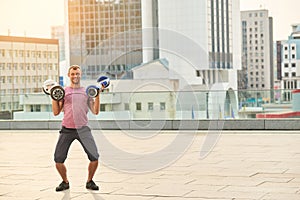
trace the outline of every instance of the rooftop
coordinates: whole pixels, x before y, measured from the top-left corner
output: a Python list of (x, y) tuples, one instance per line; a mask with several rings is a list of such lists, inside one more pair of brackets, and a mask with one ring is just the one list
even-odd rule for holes
[(92, 130), (101, 156), (101, 163), (93, 180), (101, 187), (100, 191), (89, 191), (85, 189), (88, 160), (78, 141), (72, 144), (66, 164), (70, 182), (70, 189), (63, 192), (55, 192), (55, 188), (61, 181), (54, 164), (53, 154), (58, 135), (58, 130), (1, 130), (0, 135), (0, 158), (0, 199), (11, 200), (21, 200), (71, 199), (78, 200), (82, 199), (103, 200), (117, 199), (144, 200), (180, 199), (187, 200), (215, 199), (230, 200), (234, 199), (247, 200), (262, 199), (266, 200), (283, 199), (296, 200), (300, 199), (300, 135), (298, 131), (224, 131), (218, 132), (196, 131), (168, 131), (150, 130), (146, 131)]

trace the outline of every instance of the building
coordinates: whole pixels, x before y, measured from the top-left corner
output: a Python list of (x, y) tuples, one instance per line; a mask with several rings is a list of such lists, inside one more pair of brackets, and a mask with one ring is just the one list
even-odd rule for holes
[(268, 10), (252, 10), (248, 11), (241, 11), (242, 29), (242, 71), (239, 72), (239, 89), (256, 90), (269, 90), (274, 88), (274, 77), (273, 54), (273, 19), (269, 15)]
[[(156, 0), (150, 1), (146, 0), (142, 0), (143, 22), (143, 61), (147, 62), (158, 57), (167, 59), (170, 64), (169, 75), (170, 79), (179, 79), (179, 90), (192, 90), (198, 86), (205, 86), (206, 91), (220, 90), (225, 92), (222, 95), (217, 97), (214, 92), (208, 93), (208, 97), (210, 117), (218, 114), (219, 107), (223, 110), (227, 110), (231, 107), (236, 111), (236, 98), (234, 93), (237, 89), (237, 72), (241, 67), (241, 53), (240, 36), (241, 38), (239, 0), (218, 1), (210, 0), (203, 1), (195, 0), (184, 1), (180, 0), (166, 0), (160, 1)], [(212, 102), (218, 98), (221, 102)], [(189, 110), (190, 106), (184, 109)]]
[(59, 43), (59, 61), (61, 62), (65, 60), (66, 59), (65, 52), (65, 30), (64, 26), (52, 26), (51, 29), (51, 38), (54, 39), (58, 39)]
[[(101, 93), (101, 106), (100, 104), (101, 115), (97, 116), (89, 113), (89, 119), (119, 119), (126, 119), (174, 119), (178, 118), (181, 119), (186, 117), (191, 118), (191, 111), (188, 113), (184, 113), (180, 110), (176, 110), (177, 108), (176, 104), (186, 103), (184, 102), (179, 103), (175, 93), (178, 89), (178, 80), (170, 80), (168, 71), (169, 69), (168, 63), (164, 60), (156, 60), (133, 68), (132, 71), (134, 79), (120, 80), (112, 80), (108, 89), (109, 91), (105, 90), (105, 92)], [(31, 95), (21, 95), (20, 100), (25, 109), (21, 112), (14, 112), (14, 119), (41, 119), (55, 119), (62, 118), (62, 114), (55, 118), (51, 111), (51, 99), (45, 95), (40, 94), (38, 95), (33, 94)], [(31, 104), (36, 104), (41, 105), (41, 110), (38, 112), (31, 110)], [(85, 82), (90, 85), (95, 84), (95, 81), (91, 80)], [(155, 88), (155, 93), (153, 92), (153, 88)], [(153, 73), (148, 73), (150, 71)]]
[[(101, 111), (116, 111), (125, 110), (130, 113), (130, 118), (140, 118), (153, 115), (151, 109), (160, 108), (157, 117), (162, 117), (162, 110), (166, 109), (170, 111), (167, 118), (176, 118), (179, 110), (182, 116), (192, 117), (191, 113), (201, 111), (195, 115), (213, 119), (219, 118), (221, 112), (231, 116), (237, 112), (237, 71), (241, 66), (241, 50), (240, 39), (241, 35), (240, 22), (239, 0), (229, 0), (221, 2), (210, 0), (205, 1), (193, 0), (186, 2), (179, 0), (119, 0), (114, 1), (98, 0), (66, 0), (67, 7), (70, 57), (70, 64), (80, 64), (83, 68), (83, 85), (93, 84), (100, 74), (107, 74), (113, 79), (108, 95), (117, 98), (106, 102), (103, 94)], [(122, 79), (128, 75), (125, 71), (131, 71), (132, 76), (126, 80)], [(129, 100), (133, 100), (130, 96), (135, 96), (132, 104)], [(161, 95), (156, 92), (167, 92)], [(139, 92), (146, 92), (145, 96)]]
[(277, 41), (279, 51), (278, 52), (277, 56), (279, 60), (278, 62), (279, 64), (279, 70), (280, 75), (279, 79), (281, 84), (280, 83), (280, 88), (282, 92), (282, 101), (290, 101), (292, 98), (292, 90), (299, 89), (300, 87), (300, 24), (294, 24), (296, 25), (292, 25), (292, 32), (291, 34), (286, 41)]
[(99, 74), (106, 73), (112, 78), (119, 78), (120, 74), (142, 63), (142, 37), (140, 29), (142, 28), (141, 0), (119, 0), (115, 1), (97, 0), (66, 0), (66, 10), (69, 38), (69, 49), (70, 57), (68, 63), (81, 65), (84, 73), (84, 79), (93, 79), (98, 78)]
[[(48, 39), (24, 37), (4, 36), (0, 36), (0, 111), (6, 111), (19, 110), (23, 108), (19, 101), (19, 94), (41, 93), (43, 82), (47, 79), (59, 80), (59, 59), (58, 55), (59, 49), (59, 44), (57, 39)], [(40, 105), (32, 105), (32, 110), (40, 111)]]

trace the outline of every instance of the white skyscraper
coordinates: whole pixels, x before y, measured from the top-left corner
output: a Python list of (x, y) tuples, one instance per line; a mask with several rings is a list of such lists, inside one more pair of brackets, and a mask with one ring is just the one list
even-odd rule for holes
[[(191, 0), (187, 1), (177, 0), (164, 0), (160, 1), (156, 0), (142, 0), (143, 54), (143, 61), (147, 62), (153, 59), (164, 58), (169, 61), (169, 68), (170, 78), (180, 80), (179, 89), (186, 91), (195, 88), (199, 88), (206, 89), (211, 91), (216, 90), (224, 92), (211, 92), (207, 93), (207, 98), (208, 112), (218, 116), (218, 109), (223, 111), (224, 104), (224, 113), (232, 110), (236, 111), (237, 101), (235, 90), (237, 90), (237, 72), (241, 67), (241, 42), (240, 15), (239, 0), (222, 0), (218, 1), (212, 0)], [(212, 101), (218, 100), (217, 103)]]
[[(240, 40), (241, 36), (240, 23), (239, 0), (224, 0), (220, 1), (206, 0), (201, 1), (197, 0), (182, 1), (180, 0), (166, 0), (160, 1), (154, 0), (152, 1), (142, 0), (143, 16), (143, 29), (147, 34), (143, 33), (144, 39), (144, 55), (143, 53), (144, 62), (151, 60), (156, 55), (159, 50), (159, 57), (167, 59), (172, 67), (170, 74), (175, 78), (184, 79), (185, 83), (191, 85), (206, 84), (211, 85), (222, 82), (227, 82), (232, 89), (237, 89), (237, 84), (236, 71), (241, 68), (240, 59)], [(150, 36), (147, 29), (153, 27), (153, 35)], [(153, 52), (148, 49), (152, 46), (157, 52)], [(152, 38), (153, 42), (149, 42)]]

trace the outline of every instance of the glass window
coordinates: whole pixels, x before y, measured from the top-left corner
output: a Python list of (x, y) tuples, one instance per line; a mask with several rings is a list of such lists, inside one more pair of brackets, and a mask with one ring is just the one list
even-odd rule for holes
[(152, 102), (148, 102), (148, 111), (153, 111), (154, 110), (153, 103)]
[(285, 72), (284, 75), (284, 77), (289, 77), (289, 73)]
[(165, 110), (166, 107), (165, 102), (161, 102), (160, 105), (160, 109), (161, 111)]
[(137, 103), (136, 104), (136, 110), (141, 111), (142, 110), (142, 106), (140, 102), (139, 102)]

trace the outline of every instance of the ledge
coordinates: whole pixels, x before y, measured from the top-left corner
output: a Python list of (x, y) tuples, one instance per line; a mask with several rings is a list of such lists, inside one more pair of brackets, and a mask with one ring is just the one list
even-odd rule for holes
[[(97, 130), (300, 130), (300, 126), (299, 119), (233, 119), (225, 120), (220, 120), (90, 120), (89, 125), (92, 129)], [(0, 120), (0, 130), (56, 130), (60, 129), (61, 125), (61, 121), (57, 120)]]

